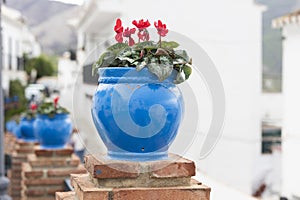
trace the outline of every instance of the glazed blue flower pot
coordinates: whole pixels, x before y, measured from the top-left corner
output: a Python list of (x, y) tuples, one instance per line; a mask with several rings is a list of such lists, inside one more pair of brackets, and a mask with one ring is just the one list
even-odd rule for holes
[(16, 138), (21, 139), (22, 138), (22, 134), (20, 125), (18, 125), (14, 127), (13, 130), (14, 131), (12, 131)]
[(72, 128), (72, 124), (68, 114), (57, 114), (53, 117), (49, 117), (48, 115), (37, 115), (37, 118), (34, 123), (35, 133), (42, 149), (59, 149), (64, 148), (67, 143), (69, 140), (71, 134)]
[(138, 72), (135, 68), (127, 67), (117, 67), (115, 68), (100, 68), (98, 72), (99, 74), (98, 87), (93, 97), (92, 114), (95, 125), (100, 136), (107, 148), (109, 157), (113, 159), (121, 160), (142, 161), (168, 159), (168, 149), (172, 142), (176, 136), (183, 114), (184, 105), (182, 96), (180, 91), (173, 82), (174, 77), (178, 74), (174, 71), (170, 77), (161, 83), (157, 77), (145, 68)]
[(20, 122), (21, 136), (22, 139), (29, 142), (36, 142), (37, 140), (36, 136), (35, 138), (34, 129), (34, 122), (36, 118), (28, 119), (25, 117), (23, 118), (22, 118)]
[(15, 122), (17, 121), (11, 120), (9, 121), (7, 121), (5, 125), (6, 126), (6, 130), (11, 133), (13, 132), (14, 128), (18, 126), (19, 125)]

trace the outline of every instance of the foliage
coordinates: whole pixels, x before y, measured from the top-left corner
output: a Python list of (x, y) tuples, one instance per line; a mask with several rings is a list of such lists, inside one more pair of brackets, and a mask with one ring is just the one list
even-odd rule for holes
[(11, 98), (16, 96), (18, 99), (17, 107), (16, 107), (12, 109), (5, 110), (5, 118), (6, 122), (8, 120), (15, 115), (19, 114), (25, 110), (26, 108), (25, 106), (27, 102), (25, 97), (24, 88), (19, 80), (11, 80), (9, 86), (10, 84), (9, 91), (9, 97)]
[[(93, 74), (97, 68), (108, 67), (122, 67), (126, 66), (135, 67), (138, 72), (147, 66), (149, 71), (157, 76), (160, 81), (167, 79), (175, 69), (178, 73), (173, 83), (178, 84), (188, 79), (192, 71), (191, 64), (192, 66), (192, 59), (190, 58), (185, 50), (179, 50), (175, 49), (180, 45), (174, 41), (162, 41), (162, 37), (166, 36), (168, 32), (167, 26), (159, 20), (154, 23), (160, 40), (157, 42), (151, 41), (147, 29), (150, 25), (149, 21), (139, 20), (138, 23), (135, 19), (132, 23), (138, 28), (138, 41), (136, 44), (132, 36), (136, 30), (135, 28), (123, 28), (121, 20), (117, 19), (114, 29), (116, 33), (115, 39), (118, 41), (111, 46), (104, 52), (93, 66)], [(128, 38), (128, 41), (123, 42), (124, 38)]]
[(28, 120), (30, 120), (36, 118), (37, 108), (38, 108), (37, 104), (33, 103), (26, 109), (27, 110), (23, 113), (23, 117), (24, 117)]
[(52, 100), (54, 101), (49, 101), (45, 100), (42, 104), (40, 104), (37, 110), (37, 113), (40, 114), (47, 115), (51, 118), (55, 117), (56, 114), (67, 114), (69, 113), (67, 109), (63, 107), (58, 104), (59, 97), (57, 97)]
[(53, 61), (48, 57), (44, 55), (34, 58), (28, 58), (28, 56), (26, 55), (24, 55), (25, 70), (28, 75), (30, 75), (31, 72), (34, 68), (37, 72), (37, 79), (42, 77), (45, 76), (49, 76), (54, 75), (55, 69), (55, 65)]

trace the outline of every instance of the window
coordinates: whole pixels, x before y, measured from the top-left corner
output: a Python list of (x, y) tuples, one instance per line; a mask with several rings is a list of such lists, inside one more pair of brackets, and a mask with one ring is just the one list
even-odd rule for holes
[(281, 127), (267, 125), (263, 125), (262, 128), (262, 154), (271, 154), (274, 148), (280, 148), (281, 146)]

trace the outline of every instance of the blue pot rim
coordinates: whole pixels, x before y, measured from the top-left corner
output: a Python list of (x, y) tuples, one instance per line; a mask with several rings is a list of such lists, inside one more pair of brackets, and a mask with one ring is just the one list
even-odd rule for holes
[(36, 117), (32, 118), (29, 120), (28, 121), (27, 117), (23, 117), (22, 116), (21, 121), (34, 122), (32, 121), (36, 120)]
[(158, 77), (154, 74), (149, 71), (147, 67), (144, 67), (141, 71), (137, 71), (135, 67), (106, 67), (102, 68), (98, 69), (99, 80), (98, 78), (98, 83), (109, 83), (107, 84), (114, 83), (164, 83), (173, 84), (178, 72), (174, 69), (171, 74), (168, 78), (163, 81), (159, 81)]
[(48, 114), (37, 114), (37, 118), (42, 119), (51, 119), (49, 120), (58, 119), (64, 119), (69, 117), (69, 114), (63, 113), (59, 114), (55, 114), (54, 117), (49, 117)]

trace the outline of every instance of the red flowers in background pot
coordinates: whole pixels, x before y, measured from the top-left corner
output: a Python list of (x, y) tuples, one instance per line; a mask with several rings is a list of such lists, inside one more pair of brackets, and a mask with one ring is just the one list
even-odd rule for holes
[(50, 99), (45, 99), (39, 106), (39, 107), (37, 111), (38, 114), (47, 115), (51, 118), (52, 118), (57, 114), (67, 114), (69, 113), (67, 109), (59, 105), (59, 96), (53, 98), (52, 103)]
[(34, 111), (38, 108), (37, 104), (33, 103), (30, 105), (30, 109), (33, 111)]

